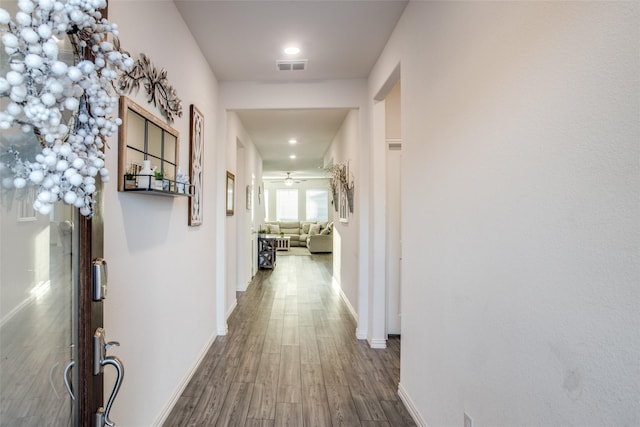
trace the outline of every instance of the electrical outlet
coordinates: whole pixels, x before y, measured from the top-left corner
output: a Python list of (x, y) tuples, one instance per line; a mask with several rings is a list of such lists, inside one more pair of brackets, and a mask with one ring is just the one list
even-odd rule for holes
[(473, 420), (468, 414), (464, 413), (464, 427), (473, 427)]

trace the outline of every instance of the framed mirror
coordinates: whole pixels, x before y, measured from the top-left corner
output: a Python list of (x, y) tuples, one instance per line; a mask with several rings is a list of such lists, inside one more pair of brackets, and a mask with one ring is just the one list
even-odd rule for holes
[(232, 173), (227, 171), (226, 184), (226, 216), (234, 216), (234, 195), (235, 177)]
[(120, 115), (122, 122), (119, 132), (118, 191), (143, 191), (173, 193), (179, 193), (176, 181), (179, 165), (179, 132), (174, 129), (128, 98), (123, 96), (120, 100)]

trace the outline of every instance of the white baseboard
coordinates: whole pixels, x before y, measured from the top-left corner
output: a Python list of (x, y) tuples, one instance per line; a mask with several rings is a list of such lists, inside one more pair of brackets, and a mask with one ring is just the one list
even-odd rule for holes
[(365, 340), (367, 339), (368, 331), (366, 330), (362, 330), (359, 328), (357, 328), (356, 331), (356, 338), (360, 340)]
[(217, 331), (217, 335), (220, 336), (226, 336), (228, 332), (228, 327), (225, 321), (225, 324), (223, 328), (219, 328)]
[(228, 319), (237, 306), (237, 300), (234, 300), (232, 304), (228, 310), (225, 316), (225, 319), (229, 320)]
[(398, 394), (400, 398), (404, 404), (407, 410), (418, 427), (428, 427), (428, 425), (418, 410), (413, 401), (404, 388), (402, 384), (399, 384), (398, 389)]
[(163, 410), (153, 423), (152, 426), (162, 426), (171, 412), (175, 405), (187, 386), (215, 340), (218, 335), (213, 335), (209, 340), (200, 353), (195, 363), (187, 373), (178, 386)]
[(236, 290), (238, 292), (246, 292), (251, 283), (253, 279), (253, 275), (246, 284), (238, 284)]
[(386, 339), (371, 339), (370, 341), (369, 339), (369, 344), (372, 349), (386, 349), (387, 347)]
[(340, 295), (342, 299), (345, 303), (349, 312), (353, 318), (357, 325), (358, 321), (358, 317), (357, 313), (351, 304), (349, 300), (342, 290), (340, 285), (335, 278), (334, 276), (332, 279), (332, 287), (333, 287), (335, 291), (339, 292)]
[(234, 300), (232, 304), (227, 311), (225, 315), (225, 320), (224, 325), (218, 327), (217, 331), (217, 335), (220, 336), (226, 336), (228, 332), (228, 326), (227, 322), (226, 322), (237, 306), (237, 300)]

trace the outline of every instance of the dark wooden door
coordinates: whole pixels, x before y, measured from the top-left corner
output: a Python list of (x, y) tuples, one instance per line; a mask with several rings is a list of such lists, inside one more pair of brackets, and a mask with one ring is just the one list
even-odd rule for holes
[[(105, 284), (108, 279), (106, 265), (103, 261), (103, 215), (102, 200), (97, 201), (93, 218), (89, 219), (80, 215), (77, 208), (57, 202), (49, 215), (36, 214), (32, 207), (36, 195), (35, 188), (13, 189), (3, 185), (0, 189), (0, 425), (110, 426), (107, 412), (113, 399), (103, 400), (103, 369), (116, 369), (121, 376), (123, 369), (118, 359), (108, 354), (103, 324), (104, 293), (96, 295), (96, 279)], [(35, 135), (23, 132), (19, 129), (3, 130), (0, 136), (0, 153), (5, 154), (11, 145), (26, 153), (36, 153), (41, 147)], [(2, 48), (0, 52), (0, 75), (5, 75), (9, 68), (9, 61)], [(17, 10), (16, 1), (1, 2), (14, 15)], [(7, 107), (0, 99), (0, 110)], [(98, 331), (101, 338), (95, 338)]]

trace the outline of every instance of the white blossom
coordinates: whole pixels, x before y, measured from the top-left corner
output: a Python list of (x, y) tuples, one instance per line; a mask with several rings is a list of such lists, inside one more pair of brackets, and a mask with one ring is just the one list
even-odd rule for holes
[[(6, 152), (12, 160), (4, 164), (14, 177), (3, 177), (3, 187), (24, 188), (29, 182), (40, 187), (33, 208), (42, 214), (50, 213), (54, 203), (60, 200), (80, 209), (81, 215), (92, 216), (95, 201), (96, 183), (95, 177), (99, 174), (103, 183), (108, 181), (108, 171), (104, 166), (103, 140), (116, 132), (121, 120), (111, 115), (117, 111), (117, 97), (112, 95), (112, 81), (118, 77), (118, 72), (127, 72), (135, 63), (126, 53), (120, 52), (107, 36), (117, 37), (117, 26), (102, 18), (99, 9), (106, 7), (106, 0), (19, 0), (14, 22), (6, 10), (0, 8), (0, 24), (1, 40), (9, 59), (10, 70), (0, 77), (0, 96), (10, 98), (10, 102), (3, 103), (5, 110), (0, 110), (0, 129), (8, 129), (15, 125), (25, 132), (36, 131), (44, 148), (35, 157), (35, 161), (24, 160), (13, 146)], [(70, 67), (60, 60), (57, 40), (70, 37), (75, 46), (88, 46), (94, 54), (94, 61), (82, 61)], [(78, 115), (71, 129), (63, 120), (61, 113), (66, 110)]]

